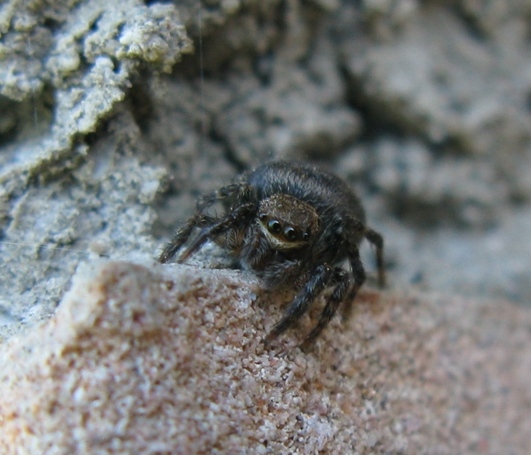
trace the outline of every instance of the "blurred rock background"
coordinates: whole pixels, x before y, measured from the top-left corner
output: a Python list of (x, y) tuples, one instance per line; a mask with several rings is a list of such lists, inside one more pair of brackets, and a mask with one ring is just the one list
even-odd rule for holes
[[(418, 287), (426, 290), (491, 299), (506, 299), (528, 306), (531, 301), (531, 0), (496, 2), (484, 0), (427, 1), (403, 0), (192, 0), (160, 3), (129, 0), (114, 3), (97, 0), (9, 0), (0, 7), (0, 321), (2, 338), (53, 314), (78, 264), (96, 257), (137, 260), (155, 257), (176, 226), (191, 214), (197, 195), (230, 182), (237, 173), (270, 159), (297, 159), (318, 163), (347, 179), (364, 200), (370, 224), (385, 235), (390, 288)], [(373, 270), (372, 253), (365, 247), (367, 269)]]

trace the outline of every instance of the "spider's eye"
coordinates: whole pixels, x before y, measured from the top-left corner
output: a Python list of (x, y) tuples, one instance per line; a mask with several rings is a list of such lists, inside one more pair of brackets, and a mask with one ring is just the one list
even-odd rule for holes
[(280, 233), (282, 229), (281, 223), (277, 220), (270, 220), (268, 223), (268, 230), (273, 233), (276, 234)]
[(284, 230), (284, 234), (287, 239), (291, 241), (293, 241), (297, 239), (297, 235), (295, 229), (292, 227), (288, 227)]
[(266, 221), (267, 219), (267, 215), (264, 213), (260, 213), (259, 216), (260, 221)]
[(305, 241), (307, 241), (309, 238), (309, 234), (308, 232), (304, 232), (302, 235), (302, 239)]

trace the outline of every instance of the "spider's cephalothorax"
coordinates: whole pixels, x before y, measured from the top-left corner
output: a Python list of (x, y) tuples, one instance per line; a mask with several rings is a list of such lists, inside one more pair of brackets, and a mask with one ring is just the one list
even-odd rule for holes
[[(296, 286), (297, 294), (288, 307), (284, 316), (272, 329), (265, 340), (270, 341), (295, 324), (325, 288), (332, 288), (318, 322), (303, 342), (305, 346), (312, 343), (329, 322), (342, 302), (349, 306), (365, 279), (365, 273), (359, 254), (358, 246), (364, 238), (375, 245), (379, 284), (384, 285), (383, 237), (365, 225), (365, 214), (360, 201), (343, 181), (336, 176), (303, 164), (283, 162), (271, 162), (243, 175), (238, 183), (231, 184), (199, 200), (196, 212), (178, 232), (159, 257), (159, 261), (164, 263), (170, 260), (188, 240), (196, 227), (201, 229), (179, 256), (179, 262), (183, 262), (208, 240), (213, 240), (238, 260), (242, 268), (253, 271), (262, 281), (267, 288), (274, 289), (288, 284)], [(210, 216), (206, 210), (219, 200), (226, 208), (223, 216)], [(349, 273), (340, 266), (346, 258), (350, 266)]]

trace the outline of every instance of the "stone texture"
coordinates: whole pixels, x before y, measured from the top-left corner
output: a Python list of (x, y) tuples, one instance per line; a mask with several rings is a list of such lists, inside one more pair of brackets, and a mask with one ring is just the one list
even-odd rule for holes
[[(32, 421), (40, 434), (20, 447), (40, 447), (64, 434), (90, 445), (110, 441), (101, 432), (94, 440), (83, 410), (70, 422), (62, 410), (92, 409), (78, 391), (79, 409), (69, 393), (77, 388), (66, 384), (59, 408), (45, 399), (33, 378), (52, 387), (58, 377), (78, 378), (80, 357), (75, 351), (52, 359), (47, 348), (80, 343), (77, 322), (63, 316), (72, 303), (72, 294), (104, 279), (86, 268), (71, 280), (79, 264), (102, 257), (148, 264), (178, 224), (191, 214), (197, 196), (226, 184), (239, 172), (271, 158), (306, 159), (332, 169), (351, 183), (365, 203), (370, 223), (385, 235), (390, 295), (363, 294), (359, 313), (345, 329), (335, 324), (315, 353), (278, 358), (278, 351), (260, 352), (258, 340), (280, 314), (278, 302), (265, 307), (253, 303), (247, 287), (263, 299), (256, 282), (235, 272), (205, 272), (202, 302), (211, 302), (214, 281), (226, 308), (255, 337), (237, 348), (223, 339), (204, 338), (205, 345), (186, 345), (204, 355), (200, 368), (215, 373), (224, 395), (235, 409), (202, 442), (221, 452), (242, 443), (229, 420), (238, 421), (267, 453), (296, 445), (304, 435), (316, 447), (342, 447), (344, 440), (358, 452), (456, 453), (519, 453), (527, 442), (529, 393), (521, 379), (528, 371), (528, 310), (531, 299), (531, 189), (528, 171), (531, 162), (529, 34), (530, 0), (441, 2), (437, 1), (238, 0), (159, 2), (83, 0), (7, 0), (0, 7), (0, 339), (7, 387), (19, 394), (4, 394), (12, 414), (2, 424), (17, 425)], [(103, 371), (134, 386), (119, 395), (136, 397), (136, 370), (129, 363), (121, 364), (131, 375), (109, 373), (120, 364), (112, 345), (98, 344), (112, 359)], [(139, 289), (167, 273), (114, 265), (105, 267), (110, 276), (135, 276)], [(259, 390), (274, 400), (256, 409), (258, 393), (246, 395), (246, 370), (254, 377), (274, 377)], [(184, 409), (189, 385), (171, 374), (174, 409)], [(192, 262), (196, 265), (227, 266), (226, 257), (207, 247)], [(166, 315), (179, 326), (198, 322), (172, 306)], [(153, 348), (141, 341), (123, 349), (134, 357)], [(222, 291), (225, 278), (243, 288), (235, 298)], [(192, 418), (174, 428), (193, 428), (201, 438), (207, 432)], [(222, 406), (209, 412), (191, 407), (189, 415), (220, 417)], [(170, 352), (176, 347), (149, 330), (145, 333)], [(393, 319), (388, 306), (398, 313), (396, 333), (378, 317)], [(436, 297), (414, 297), (412, 287), (443, 293)], [(55, 338), (54, 323), (71, 332), (73, 339)], [(190, 287), (177, 271), (175, 296)], [(99, 323), (84, 323), (94, 344)], [(38, 409), (48, 419), (36, 422), (27, 409)], [(133, 337), (124, 327), (124, 339), (144, 340), (142, 331)], [(365, 246), (361, 250), (370, 271), (372, 256)], [(236, 301), (251, 305), (254, 310), (241, 313)], [(104, 288), (116, 294), (127, 291), (110, 285)], [(109, 423), (123, 411), (112, 408)], [(222, 368), (218, 355), (231, 360)], [(221, 351), (205, 351), (210, 346), (222, 346)], [(33, 407), (20, 411), (27, 399)], [(79, 423), (75, 436), (67, 431)], [(183, 319), (171, 319), (174, 309)], [(480, 297), (497, 303), (478, 303)], [(242, 358), (256, 359), (243, 366)], [(505, 300), (521, 303), (518, 309)]]
[[(145, 205), (153, 201), (165, 174), (161, 168), (144, 162), (140, 156), (145, 150), (140, 138), (140, 131), (131, 113), (120, 104), (125, 98), (138, 67), (147, 64), (155, 71), (168, 71), (183, 54), (193, 49), (173, 6), (157, 4), (149, 6), (133, 1), (113, 3), (98, 1), (64, 2), (7, 2), (0, 11), (0, 21), (3, 40), (0, 73), (0, 100), (9, 106), (1, 135), (6, 138), (0, 159), (0, 219), (2, 223), (0, 249), (2, 256), (0, 311), (4, 316), (2, 336), (8, 336), (27, 324), (47, 317), (53, 312), (69, 283), (70, 277), (81, 259), (101, 255), (127, 255), (155, 247), (148, 235), (155, 213)], [(106, 134), (96, 132), (112, 113), (112, 119), (105, 124)]]
[(311, 325), (310, 318), (266, 350), (260, 341), (279, 317), (287, 297), (263, 293), (254, 278), (236, 271), (216, 271), (183, 266), (138, 265), (120, 262), (98, 262), (80, 268), (55, 315), (24, 337), (15, 337), (3, 346), (0, 356), (0, 451), (6, 455), (18, 453), (141, 453), (145, 454), (240, 453), (344, 453), (526, 454), (531, 442), (531, 386), (528, 379), (531, 372), (531, 313), (511, 304), (497, 302), (490, 304), (432, 295), (385, 293), (363, 290), (349, 322), (334, 321), (311, 351), (305, 353), (294, 347)]

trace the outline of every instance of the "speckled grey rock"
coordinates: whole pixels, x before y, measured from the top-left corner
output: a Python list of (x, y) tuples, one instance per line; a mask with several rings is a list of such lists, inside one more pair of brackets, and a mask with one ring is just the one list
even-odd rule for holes
[[(155, 244), (148, 234), (155, 217), (148, 205), (155, 197), (165, 173), (163, 169), (142, 162), (141, 154), (146, 152), (139, 130), (129, 110), (118, 104), (125, 99), (138, 66), (147, 64), (155, 71), (168, 71), (184, 52), (190, 52), (192, 48), (173, 6), (157, 4), (147, 7), (140, 2), (126, 1), (111, 5), (103, 1), (61, 2), (12, 2), (4, 5), (0, 17), (3, 39), (3, 58), (0, 64), (0, 91), (3, 103), (10, 107), (1, 133), (4, 140), (0, 162), (0, 203), (2, 272), (0, 276), (0, 306), (6, 335), (24, 324), (50, 316), (65, 291), (77, 264), (82, 258), (100, 255), (122, 255), (153, 250)], [(103, 135), (102, 124), (111, 114)]]

